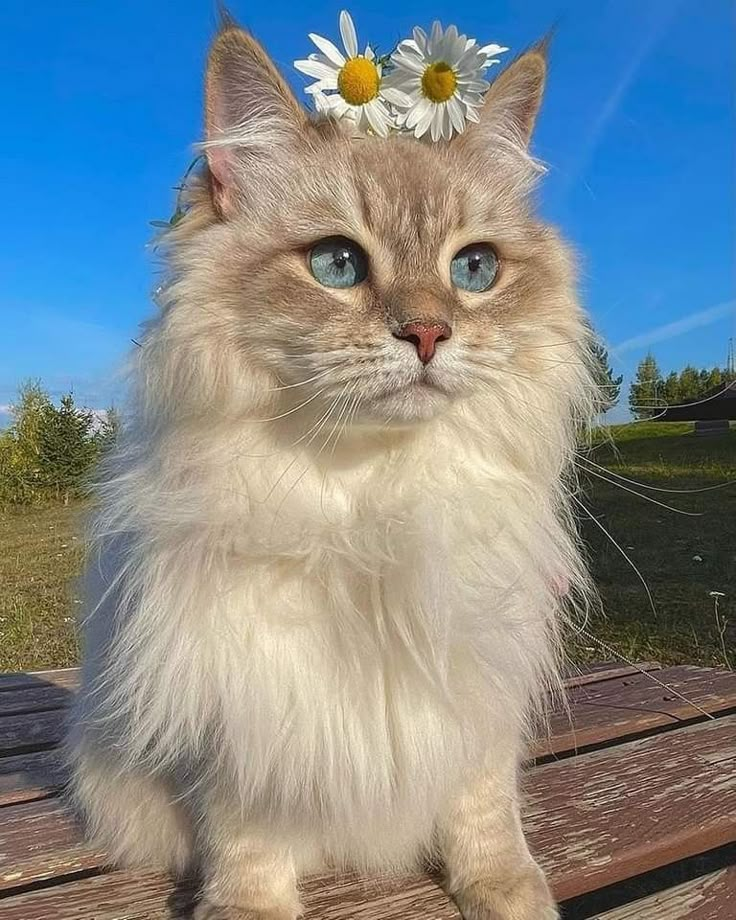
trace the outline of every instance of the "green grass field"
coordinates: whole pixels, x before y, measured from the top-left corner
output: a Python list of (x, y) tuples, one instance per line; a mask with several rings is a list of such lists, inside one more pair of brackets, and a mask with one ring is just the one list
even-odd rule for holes
[[(583, 474), (584, 504), (636, 565), (650, 588), (656, 613), (651, 608), (646, 592), (635, 572), (598, 526), (583, 517), (583, 530), (594, 574), (603, 602), (603, 614), (592, 616), (584, 634), (572, 640), (571, 652), (579, 661), (613, 657), (609, 647), (629, 659), (657, 659), (665, 663), (694, 662), (710, 665), (736, 664), (736, 485), (688, 495), (641, 490), (651, 498), (700, 515), (694, 517), (673, 513), (592, 476)], [(74, 582), (82, 563), (81, 528), (82, 506), (53, 507), (0, 511), (0, 669), (25, 669), (68, 666), (79, 660), (74, 624), (79, 607)], [(702, 489), (736, 479), (736, 429), (721, 437), (695, 439), (688, 424), (636, 423), (605, 430), (586, 454), (591, 461), (615, 473), (663, 489)], [(720, 630), (715, 619), (713, 591), (720, 591)]]

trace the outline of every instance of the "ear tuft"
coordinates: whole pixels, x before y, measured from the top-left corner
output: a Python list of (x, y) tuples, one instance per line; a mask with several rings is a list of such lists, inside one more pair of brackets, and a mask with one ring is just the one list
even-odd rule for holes
[(212, 178), (216, 205), (224, 215), (233, 210), (238, 191), (248, 184), (243, 172), (279, 152), (284, 152), (294, 145), (307, 123), (306, 114), (263, 48), (249, 33), (242, 29), (225, 13), (220, 31), (212, 44), (208, 58), (205, 86), (205, 141), (203, 145)]
[(528, 147), (542, 99), (546, 80), (548, 37), (514, 61), (494, 79), (486, 95), (478, 124), (469, 126), (463, 138), (467, 137), (470, 142), (489, 143), (493, 138), (502, 140), (524, 150)]

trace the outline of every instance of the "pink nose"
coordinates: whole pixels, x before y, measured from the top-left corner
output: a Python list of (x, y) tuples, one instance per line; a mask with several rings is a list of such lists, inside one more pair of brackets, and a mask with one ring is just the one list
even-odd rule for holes
[(404, 339), (415, 345), (420, 360), (426, 364), (432, 359), (435, 353), (437, 342), (449, 339), (452, 334), (451, 327), (446, 323), (441, 321), (429, 322), (416, 321), (405, 324), (395, 335), (397, 338)]

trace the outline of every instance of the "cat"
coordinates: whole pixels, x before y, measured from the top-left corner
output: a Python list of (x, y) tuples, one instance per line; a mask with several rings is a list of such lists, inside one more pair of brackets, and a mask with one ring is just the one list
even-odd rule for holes
[[(88, 562), (83, 681), (70, 734), (71, 794), (92, 839), (122, 865), (200, 871), (203, 881), (196, 920), (293, 920), (300, 915), (298, 880), (321, 867), (397, 873), (438, 857), (445, 867), (445, 884), (466, 920), (539, 920), (559, 916), (547, 883), (525, 842), (520, 819), (519, 771), (533, 718), (557, 680), (566, 600), (587, 586), (570, 507), (571, 464), (578, 427), (591, 411), (588, 325), (576, 298), (574, 259), (555, 231), (534, 215), (533, 191), (541, 170), (527, 149), (547, 76), (544, 47), (523, 53), (492, 82), (477, 123), (449, 142), (427, 143), (403, 136), (358, 136), (345, 124), (306, 114), (260, 44), (230, 21), (213, 42), (206, 73), (206, 161), (186, 190), (187, 209), (165, 238), (169, 277), (135, 359), (129, 428), (98, 497), (96, 550)], [(491, 283), (483, 290), (467, 289), (480, 265)]]

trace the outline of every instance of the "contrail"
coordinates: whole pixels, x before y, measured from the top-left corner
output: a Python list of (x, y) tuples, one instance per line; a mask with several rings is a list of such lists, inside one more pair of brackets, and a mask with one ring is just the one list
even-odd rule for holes
[(647, 347), (657, 342), (665, 341), (683, 334), (694, 329), (709, 325), (732, 313), (736, 316), (736, 300), (731, 300), (701, 311), (696, 312), (676, 321), (655, 328), (628, 339), (617, 345), (611, 350), (617, 353), (621, 353)]

